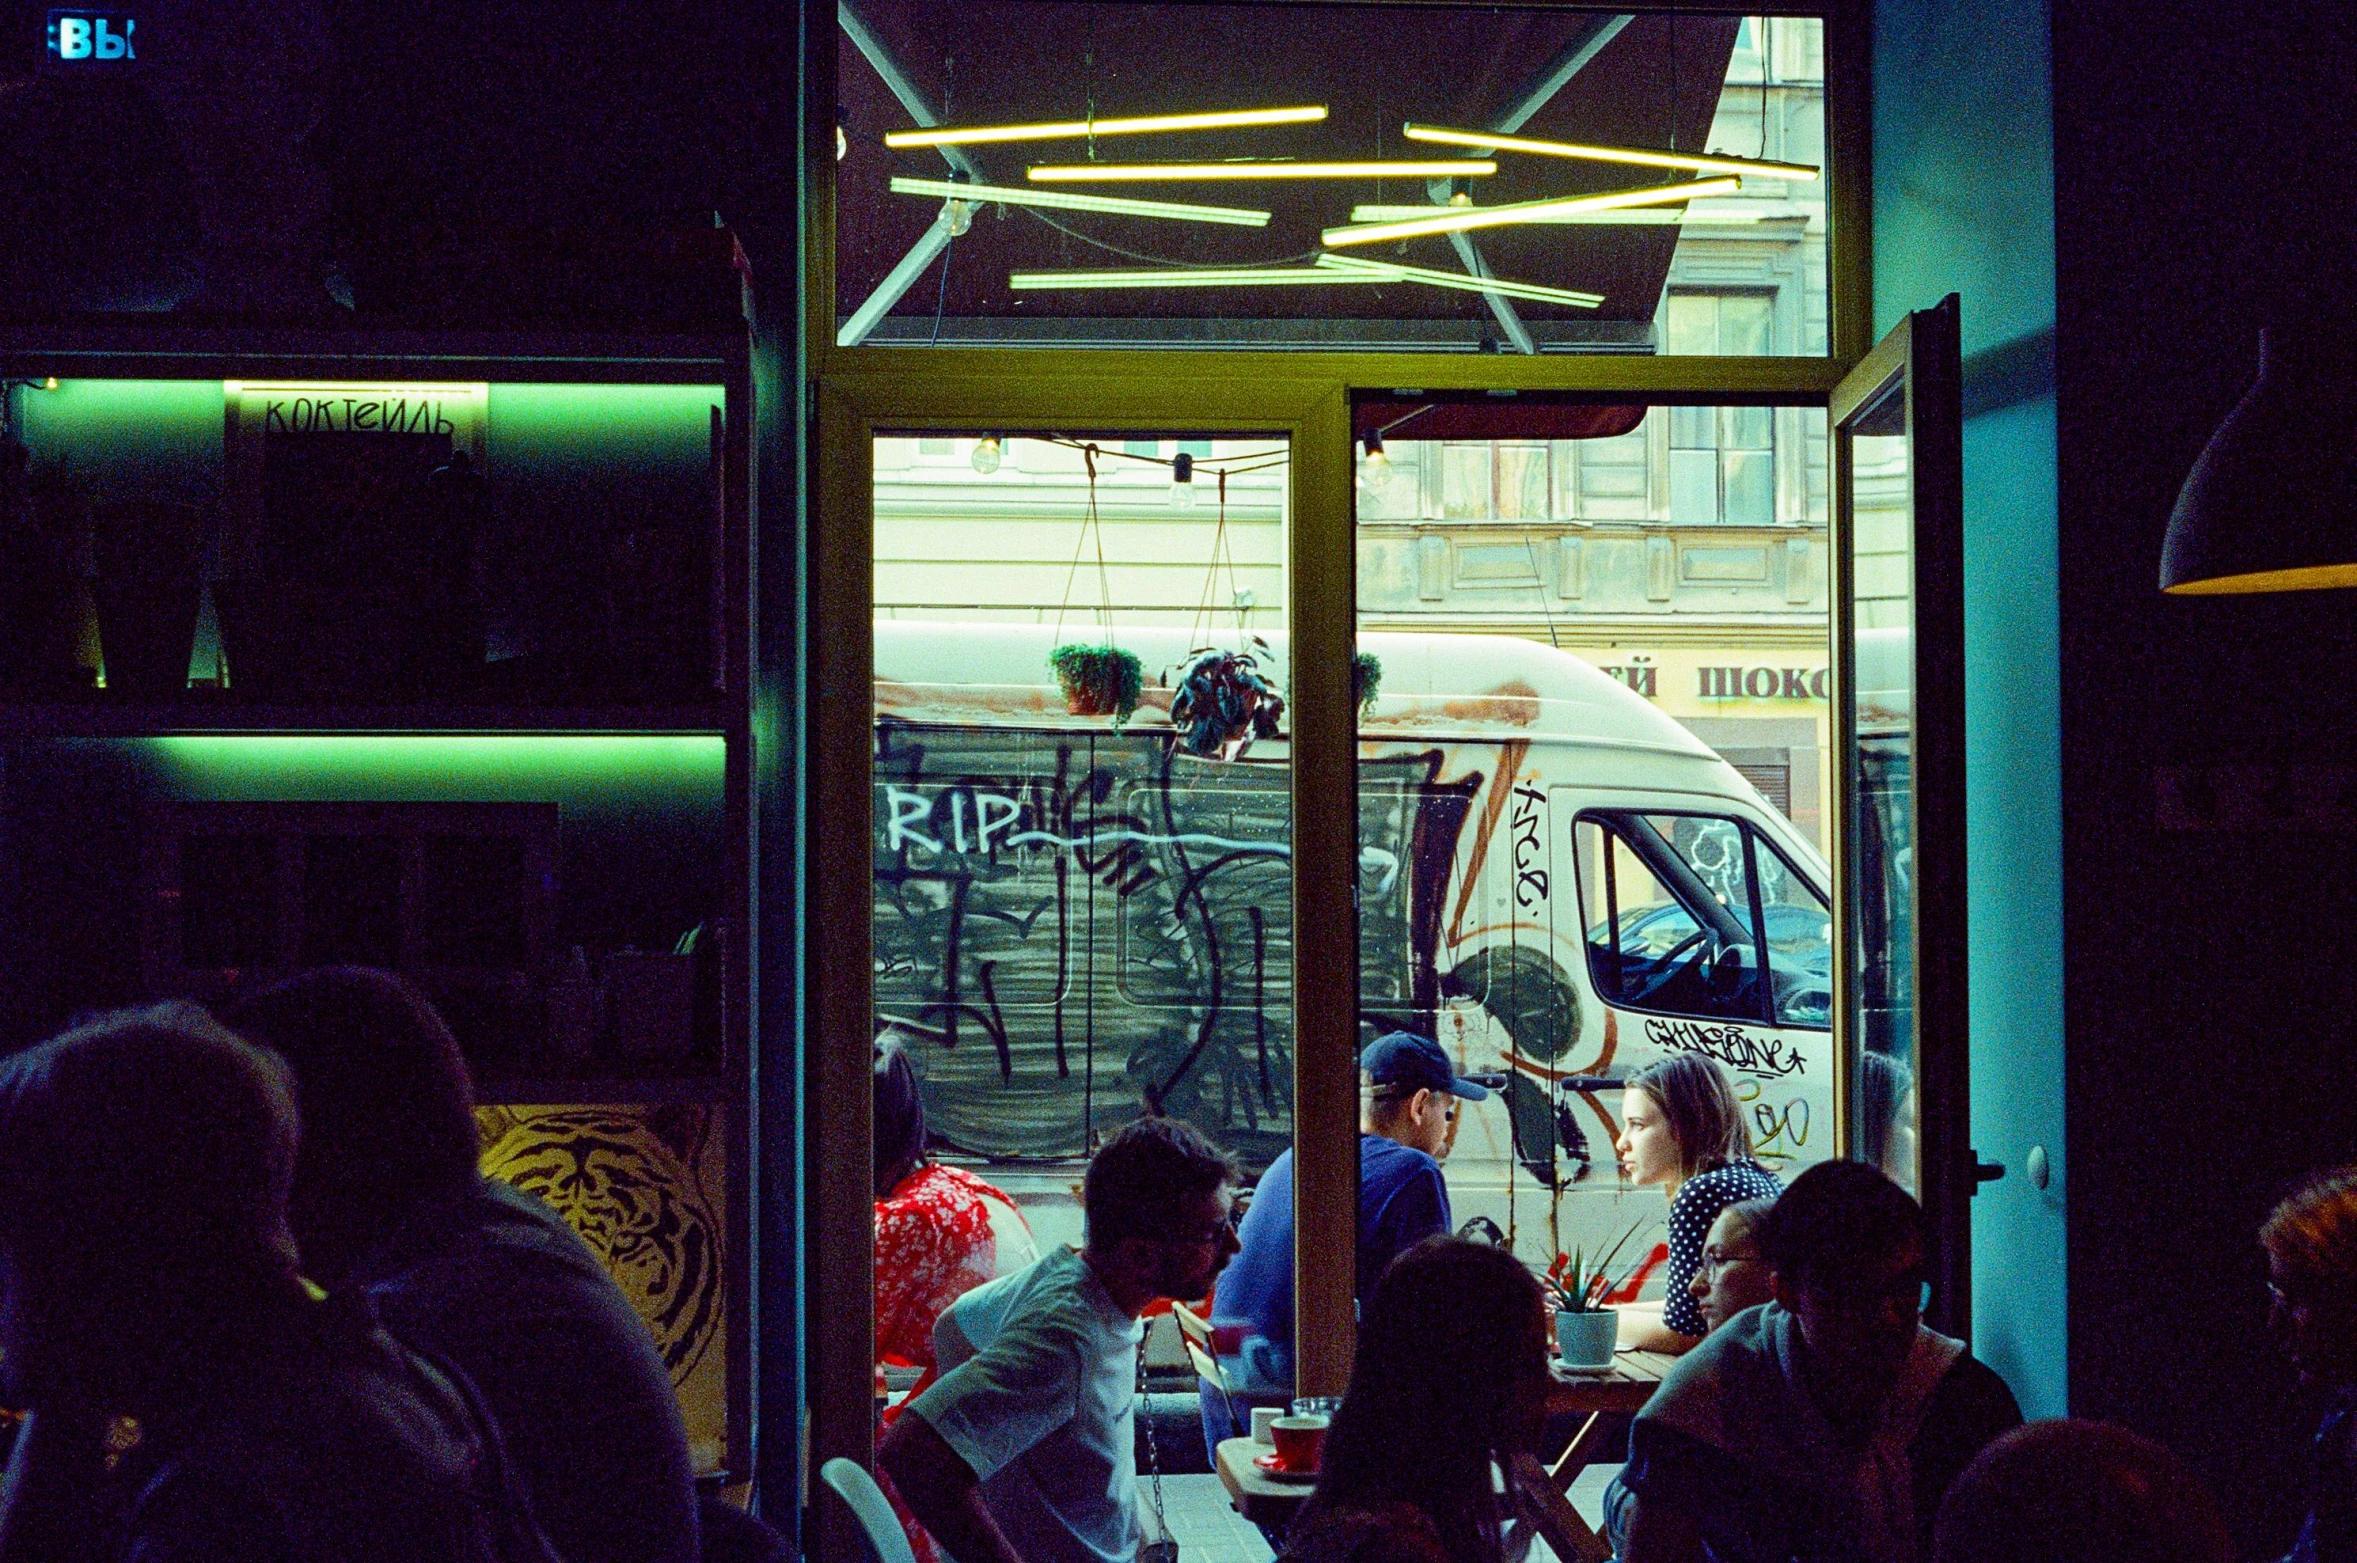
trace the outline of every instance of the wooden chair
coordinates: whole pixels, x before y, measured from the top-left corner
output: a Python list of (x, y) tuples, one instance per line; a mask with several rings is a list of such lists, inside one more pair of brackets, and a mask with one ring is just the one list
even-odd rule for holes
[(1219, 1366), (1213, 1333), (1208, 1321), (1186, 1304), (1173, 1301), (1171, 1308), (1189, 1358), (1201, 1380), (1215, 1389), (1227, 1411), (1230, 1425), (1236, 1436), (1246, 1436), (1250, 1426), (1238, 1416), (1236, 1405)]

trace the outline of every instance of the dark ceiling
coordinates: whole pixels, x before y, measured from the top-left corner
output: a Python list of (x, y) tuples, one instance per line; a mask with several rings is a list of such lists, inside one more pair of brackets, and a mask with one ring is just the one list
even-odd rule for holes
[[(1097, 117), (1315, 103), (1331, 108), (1323, 124), (1104, 139), (1099, 161), (1208, 160), (1252, 156), (1365, 159), (1456, 155), (1402, 139), (1403, 121), (1488, 128), (1601, 18), (1577, 12), (1446, 8), (1062, 3), (1058, 0), (862, 0), (858, 13), (924, 99), (962, 125)], [(1014, 294), (1006, 285), (1010, 270), (1308, 262), (1324, 227), (1347, 221), (1353, 203), (1424, 204), (1424, 179), (1385, 180), (1100, 185), (1103, 193), (1270, 209), (1269, 227), (1247, 229), (1083, 213), (983, 206), (961, 239), (895, 305), (892, 323), (1104, 317), (1281, 321), (1341, 316), (1404, 322), (1489, 320), (1482, 296), (1415, 285)], [(1735, 19), (1653, 16), (1634, 18), (1523, 127), (1528, 136), (1701, 151), (1711, 126), (1739, 23)], [(849, 150), (839, 166), (837, 312), (848, 315), (927, 231), (940, 203), (888, 191), (891, 176), (950, 177), (938, 151), (884, 149), (882, 134), (914, 123), (849, 37), (842, 39), (839, 95)], [(1474, 236), (1496, 275), (1604, 294), (1596, 311), (1517, 301), (1528, 321), (1650, 322), (1678, 235), (1675, 226), (1598, 226), (1497, 228)], [(1498, 175), (1471, 182), (1483, 205), (1620, 188), (1664, 178), (1647, 169), (1502, 154)], [(1044, 141), (968, 149), (992, 183), (1022, 184), (1029, 163), (1085, 160), (1080, 141)], [(1371, 256), (1460, 273), (1464, 267), (1445, 237), (1380, 246)]]

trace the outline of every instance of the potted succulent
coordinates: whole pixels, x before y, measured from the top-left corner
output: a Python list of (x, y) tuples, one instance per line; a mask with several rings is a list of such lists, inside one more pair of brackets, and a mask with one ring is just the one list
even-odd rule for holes
[(1048, 660), (1064, 693), (1070, 713), (1077, 715), (1111, 715), (1117, 728), (1135, 711), (1143, 688), (1141, 660), (1133, 653), (1111, 645), (1066, 644), (1053, 649)]
[(1633, 1225), (1592, 1265), (1585, 1262), (1583, 1251), (1576, 1249), (1569, 1255), (1558, 1253), (1544, 1280), (1556, 1309), (1555, 1319), (1558, 1350), (1564, 1367), (1576, 1369), (1606, 1368), (1612, 1366), (1618, 1335), (1618, 1310), (1607, 1303), (1634, 1275), (1634, 1268), (1616, 1275), (1613, 1265), (1642, 1222)]
[[(1285, 708), (1284, 698), (1260, 667), (1258, 659), (1251, 650), (1226, 651), (1208, 648), (1196, 651), (1175, 678), (1170, 718), (1182, 751), (1204, 757), (1238, 758), (1251, 739), (1274, 737)], [(1251, 643), (1267, 651), (1266, 643), (1255, 637)]]

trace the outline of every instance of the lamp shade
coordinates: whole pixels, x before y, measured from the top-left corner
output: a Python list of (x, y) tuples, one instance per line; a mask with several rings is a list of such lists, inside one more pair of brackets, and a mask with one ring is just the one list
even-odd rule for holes
[(2290, 333), (2262, 331), (2258, 380), (2220, 426), (2196, 460), (2178, 496), (2163, 546), (2159, 585), (2171, 594), (2236, 594), (2357, 586), (2357, 400), (2346, 387), (2348, 341), (2337, 333)]

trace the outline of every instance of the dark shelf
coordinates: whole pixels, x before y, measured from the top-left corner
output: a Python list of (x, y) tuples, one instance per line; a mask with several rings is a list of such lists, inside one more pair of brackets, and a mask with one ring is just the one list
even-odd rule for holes
[(100, 700), (0, 703), (0, 738), (137, 737), (175, 734), (339, 734), (410, 733), (452, 735), (503, 733), (727, 734), (736, 720), (733, 707), (719, 702), (683, 705), (559, 705), (428, 702), (338, 705), (248, 705), (221, 699), (116, 703)]
[(486, 1105), (660, 1105), (693, 1104), (727, 1105), (736, 1098), (728, 1078), (718, 1075), (644, 1077), (608, 1076), (570, 1077), (481, 1076), (474, 1081), (477, 1101)]

